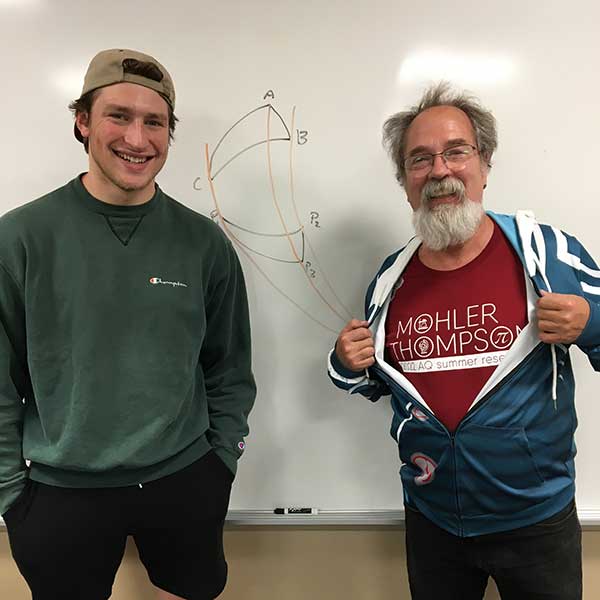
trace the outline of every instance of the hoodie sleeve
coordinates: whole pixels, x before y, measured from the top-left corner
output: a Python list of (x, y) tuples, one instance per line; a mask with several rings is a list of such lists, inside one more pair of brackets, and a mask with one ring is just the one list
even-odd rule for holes
[(23, 489), (27, 478), (27, 471), (22, 451), (22, 433), (24, 408), (23, 399), (26, 394), (27, 383), (25, 329), (24, 308), (20, 289), (11, 275), (0, 263), (0, 514), (4, 514), (17, 498)]
[[(335, 347), (328, 353), (327, 363), (328, 375), (335, 386), (351, 394), (357, 393), (361, 394), (373, 402), (377, 401), (381, 396), (390, 393), (388, 387), (381, 381), (373, 375), (370, 369), (356, 372), (350, 370), (343, 366), (338, 356), (337, 356)], [(365, 319), (370, 320), (373, 309), (371, 301), (378, 276), (370, 284), (366, 294), (365, 305)], [(382, 270), (389, 260), (387, 259)]]
[(333, 348), (328, 355), (328, 373), (331, 380), (335, 386), (352, 394), (359, 393), (374, 402), (389, 391), (385, 385), (377, 379), (371, 377), (367, 370), (356, 372), (351, 371), (347, 369), (342, 365)]
[(213, 274), (206, 300), (206, 330), (205, 339), (200, 355), (200, 364), (203, 371), (208, 404), (209, 422), (208, 440), (217, 454), (232, 472), (236, 472), (237, 462), (245, 446), (243, 439), (248, 433), (248, 415), (253, 405), (256, 393), (255, 381), (251, 369), (251, 345), (249, 315), (244, 278), (238, 258), (230, 242), (223, 236), (223, 247), (218, 248), (222, 258), (213, 265)]
[[(592, 366), (596, 371), (600, 371), (600, 271), (595, 261), (586, 250), (575, 238), (562, 234), (567, 243), (567, 251), (562, 247), (563, 253), (569, 260), (577, 276), (581, 290), (581, 294), (588, 302), (590, 309), (590, 314), (586, 326), (575, 343), (582, 351), (586, 353)], [(570, 249), (577, 250), (577, 254), (570, 253)]]
[(600, 371), (600, 271), (596, 263), (580, 242), (574, 237), (552, 226), (537, 224), (531, 211), (519, 211), (515, 218), (521, 242), (524, 263), (529, 276), (539, 278), (537, 282), (540, 288), (559, 293), (580, 295), (588, 302), (590, 309), (588, 321), (583, 331), (574, 343), (587, 355), (593, 368)]

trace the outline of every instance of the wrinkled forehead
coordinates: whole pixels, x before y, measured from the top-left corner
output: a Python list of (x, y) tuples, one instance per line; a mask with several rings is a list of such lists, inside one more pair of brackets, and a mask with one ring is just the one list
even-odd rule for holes
[(417, 150), (436, 152), (442, 150), (449, 145), (457, 143), (468, 143), (476, 146), (476, 136), (469, 117), (460, 109), (450, 106), (437, 106), (425, 110), (416, 117), (408, 128), (405, 141), (405, 154), (409, 154)]

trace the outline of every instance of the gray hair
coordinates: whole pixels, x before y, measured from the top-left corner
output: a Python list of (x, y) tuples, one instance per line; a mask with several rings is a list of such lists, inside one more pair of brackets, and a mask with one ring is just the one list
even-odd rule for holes
[(451, 106), (462, 110), (468, 117), (473, 127), (479, 152), (487, 167), (491, 167), (491, 158), (497, 147), (497, 135), (495, 118), (490, 111), (482, 106), (477, 98), (465, 92), (454, 91), (448, 82), (441, 82), (428, 88), (423, 95), (419, 103), (406, 111), (396, 113), (386, 120), (383, 126), (383, 143), (396, 167), (396, 178), (400, 184), (404, 186), (406, 175), (404, 166), (405, 142), (407, 132), (414, 119), (422, 112), (430, 108), (438, 106)]

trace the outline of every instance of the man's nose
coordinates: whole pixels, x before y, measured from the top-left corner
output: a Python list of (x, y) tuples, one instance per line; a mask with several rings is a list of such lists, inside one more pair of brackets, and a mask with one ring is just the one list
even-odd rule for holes
[(443, 155), (440, 154), (433, 156), (433, 162), (429, 176), (435, 179), (442, 179), (450, 174), (451, 172), (447, 165)]
[(125, 142), (133, 148), (143, 148), (146, 141), (143, 124), (141, 120), (135, 119), (131, 121), (127, 127), (124, 138)]

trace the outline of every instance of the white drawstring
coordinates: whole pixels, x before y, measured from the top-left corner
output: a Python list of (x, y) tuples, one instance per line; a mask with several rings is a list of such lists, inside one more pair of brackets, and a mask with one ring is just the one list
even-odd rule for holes
[[(551, 351), (553, 375), (552, 380), (552, 398), (555, 411), (557, 410), (557, 387), (558, 373), (556, 353), (556, 344), (550, 344)], [(552, 292), (552, 290), (544, 270), (538, 257), (532, 250), (533, 259), (544, 281), (548, 292)]]
[[(545, 272), (545, 264), (546, 260), (545, 247), (542, 231), (537, 224), (532, 211), (517, 211), (517, 223), (522, 242), (525, 261), (529, 276), (533, 278), (538, 271), (544, 282), (548, 292), (553, 292)], [(558, 373), (556, 353), (556, 348), (555, 344), (551, 344), (552, 370), (553, 370), (552, 387), (552, 397), (554, 409), (557, 410), (557, 387)], [(534, 250), (531, 241), (532, 236), (535, 240), (538, 254)]]

